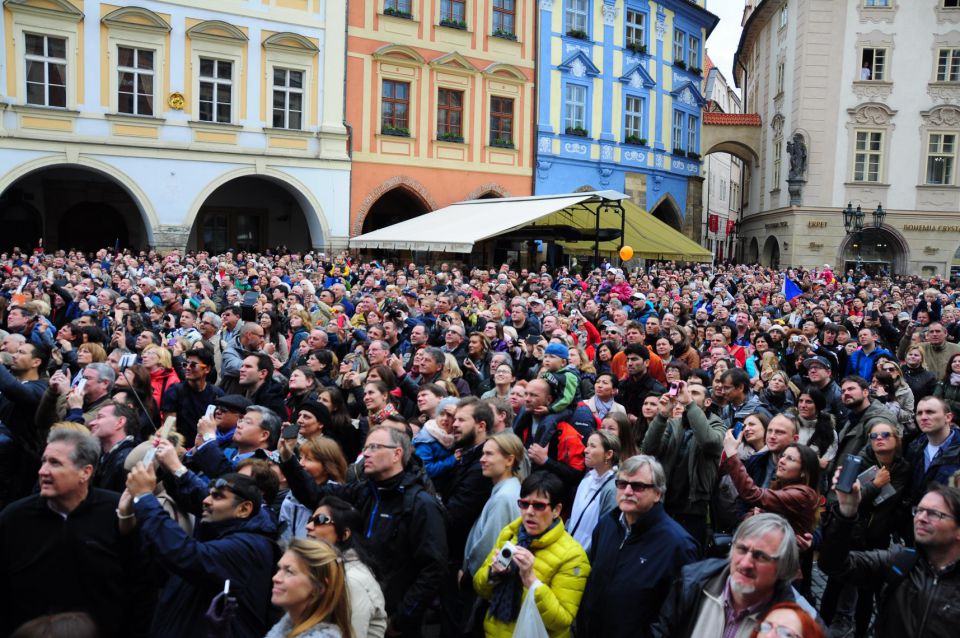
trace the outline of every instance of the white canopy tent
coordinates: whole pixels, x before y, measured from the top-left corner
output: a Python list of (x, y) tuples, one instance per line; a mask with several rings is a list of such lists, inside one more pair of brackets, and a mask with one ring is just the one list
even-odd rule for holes
[(470, 253), (477, 242), (521, 228), (549, 215), (580, 204), (626, 200), (629, 196), (615, 191), (598, 191), (569, 194), (473, 200), (465, 201), (350, 239), (350, 248)]

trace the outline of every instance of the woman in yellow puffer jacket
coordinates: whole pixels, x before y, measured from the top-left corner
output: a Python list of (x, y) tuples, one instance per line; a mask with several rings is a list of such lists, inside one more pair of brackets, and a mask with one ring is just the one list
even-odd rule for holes
[[(484, 620), (486, 638), (512, 638), (523, 599), (536, 580), (543, 584), (534, 590), (535, 601), (550, 638), (568, 637), (577, 613), (590, 569), (589, 561), (580, 544), (566, 531), (560, 518), (564, 488), (560, 479), (547, 471), (533, 473), (521, 485), (519, 504), (522, 516), (503, 529), (491, 553), (474, 576), (474, 588), (479, 596), (490, 601), (490, 608)], [(508, 541), (514, 545), (509, 566), (505, 568), (496, 561), (504, 545)]]

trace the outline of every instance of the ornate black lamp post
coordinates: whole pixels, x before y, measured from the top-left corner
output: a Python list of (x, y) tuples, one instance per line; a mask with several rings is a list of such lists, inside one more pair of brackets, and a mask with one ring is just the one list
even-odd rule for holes
[[(862, 261), (861, 254), (865, 214), (859, 204), (855, 210), (852, 206), (852, 202), (848, 202), (848, 206), (842, 211), (845, 231), (848, 236), (852, 235), (853, 239), (856, 243), (857, 252), (856, 267), (858, 271), (862, 270)], [(877, 208), (872, 213), (872, 227), (879, 230), (882, 226), (887, 212), (882, 208), (882, 204), (878, 204)]]

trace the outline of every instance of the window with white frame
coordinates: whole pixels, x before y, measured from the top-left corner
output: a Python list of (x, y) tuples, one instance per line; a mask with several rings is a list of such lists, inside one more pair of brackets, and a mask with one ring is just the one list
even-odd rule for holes
[(725, 201), (726, 199), (727, 185), (725, 180), (721, 177), (720, 182), (719, 196), (721, 201)]
[(870, 8), (889, 8), (891, 5), (889, 0), (863, 0), (863, 6)]
[(698, 118), (694, 115), (687, 115), (687, 127), (686, 132), (687, 142), (687, 146), (686, 150), (688, 154), (696, 152), (697, 148), (697, 128)]
[(384, 11), (390, 10), (394, 12), (406, 15), (411, 15), (412, 11), (411, 6), (411, 0), (384, 0)]
[(699, 51), (700, 39), (692, 35), (691, 34), (688, 38), (687, 58), (687, 64), (689, 68), (700, 68), (699, 57)]
[(646, 41), (645, 29), (646, 27), (646, 14), (642, 12), (633, 10), (627, 10), (625, 21), (626, 30), (625, 37), (625, 43), (629, 46), (639, 47), (645, 45)]
[(25, 33), (25, 58), (26, 104), (66, 108), (66, 71), (67, 67), (66, 52), (66, 39), (46, 35)]
[(627, 96), (625, 101), (624, 122), (624, 135), (625, 139), (629, 138), (633, 141), (638, 141), (643, 138), (644, 134), (643, 119), (643, 108), (644, 110), (643, 98), (636, 96)]
[(960, 48), (941, 48), (938, 52), (938, 58), (936, 78), (937, 82), (960, 82)]
[(272, 127), (278, 128), (298, 130), (302, 129), (303, 119), (304, 93), (304, 71), (273, 67), (273, 104)]
[(684, 46), (686, 35), (682, 30), (674, 28), (673, 49), (673, 58), (675, 62), (678, 61), (683, 62), (685, 58), (684, 53)]
[(565, 129), (586, 129), (586, 110), (587, 88), (581, 85), (570, 83), (566, 85), (564, 105), (565, 111)]
[(788, 21), (788, 7), (785, 3), (781, 8), (779, 14), (779, 28), (783, 28), (787, 25)]
[(565, 33), (576, 32), (580, 32), (587, 33), (589, 5), (589, 0), (565, 0), (564, 23)]
[(955, 133), (933, 132), (928, 135), (926, 184), (935, 185), (954, 185), (954, 168), (956, 164), (957, 147), (956, 142), (957, 135)]
[(154, 50), (119, 46), (117, 71), (118, 77), (117, 110), (121, 113), (145, 116), (154, 116), (154, 68), (155, 54)]
[(855, 144), (853, 182), (879, 182), (881, 175), (883, 144), (883, 131), (864, 131), (856, 131), (855, 138)]
[(785, 62), (781, 61), (778, 64), (777, 68), (776, 85), (777, 95), (782, 94), (784, 90), (785, 74)]
[(207, 122), (230, 123), (232, 119), (233, 62), (229, 61), (200, 57), (199, 87), (199, 120)]
[(783, 140), (782, 132), (779, 131), (773, 142), (773, 174), (772, 178), (773, 190), (779, 190), (780, 188), (782, 162)]
[(465, 22), (465, 0), (441, 0), (440, 15), (441, 21), (456, 22)]
[(960, 0), (943, 0), (943, 8), (960, 8)]
[(683, 112), (675, 110), (673, 114), (673, 124), (672, 133), (673, 143), (672, 148), (673, 152), (684, 151), (682, 146), (683, 142), (684, 122), (685, 116)]
[(888, 52), (886, 48), (864, 47), (861, 53), (861, 66), (859, 78), (862, 81), (887, 81), (887, 56)]

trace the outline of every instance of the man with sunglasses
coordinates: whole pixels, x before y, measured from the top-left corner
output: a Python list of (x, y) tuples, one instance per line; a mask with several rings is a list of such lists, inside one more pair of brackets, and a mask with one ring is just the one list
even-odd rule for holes
[(778, 603), (789, 602), (798, 604), (813, 618), (817, 617), (816, 611), (790, 586), (800, 570), (799, 554), (794, 532), (787, 520), (777, 514), (763, 513), (747, 518), (737, 529), (733, 539), (729, 558), (715, 558), (689, 564), (683, 567), (661, 609), (659, 621), (650, 627), (650, 634), (656, 638), (717, 638), (750, 636), (767, 610)]
[(619, 470), (615, 484), (618, 508), (601, 518), (594, 532), (589, 554), (591, 572), (579, 610), (577, 635), (613, 638), (645, 635), (645, 630), (655, 619), (671, 584), (684, 566), (696, 560), (699, 553), (698, 545), (682, 527), (665, 513), (662, 502), (666, 491), (666, 477), (663, 467), (652, 456), (638, 455), (624, 461)]
[(187, 351), (184, 369), (185, 381), (169, 386), (162, 397), (161, 410), (167, 416), (175, 416), (177, 420), (177, 431), (184, 435), (186, 442), (195, 441), (197, 434), (197, 422), (205, 413), (207, 406), (223, 395), (224, 391), (220, 388), (208, 383), (208, 375), (214, 364), (213, 353), (204, 347)]
[(275, 542), (278, 530), (273, 518), (263, 504), (263, 496), (253, 478), (240, 474), (226, 474), (210, 483), (208, 493), (202, 504), (202, 516), (191, 537), (169, 515), (154, 495), (157, 479), (153, 470), (140, 463), (131, 470), (117, 512), (122, 528), (135, 524), (142, 542), (168, 574), (159, 599), (150, 635), (159, 638), (175, 638), (197, 635), (205, 625), (204, 615), (214, 597), (224, 589), (225, 581), (230, 580), (230, 593), (239, 602), (230, 628), (234, 638), (259, 638), (266, 634), (273, 566), (279, 557)]
[(917, 550), (896, 546), (888, 550), (849, 551), (861, 496), (860, 484), (858, 480), (850, 493), (837, 491), (838, 503), (831, 510), (824, 532), (818, 564), (825, 573), (850, 584), (862, 587), (873, 587), (882, 584), (874, 627), (878, 638), (890, 638), (955, 635), (960, 622), (960, 566), (960, 489), (934, 484), (913, 509), (913, 530)]

